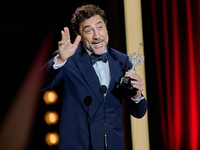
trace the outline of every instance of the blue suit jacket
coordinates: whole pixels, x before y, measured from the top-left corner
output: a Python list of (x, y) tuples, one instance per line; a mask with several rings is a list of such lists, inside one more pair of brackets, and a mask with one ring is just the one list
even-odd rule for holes
[[(90, 61), (90, 57), (81, 44), (80, 43), (74, 55), (68, 59), (66, 63), (61, 69), (55, 70), (52, 67), (54, 58), (49, 61), (45, 66), (47, 75), (45, 82), (45, 90), (49, 90), (55, 87), (60, 84), (63, 85), (62, 88), (64, 92), (64, 99), (62, 112), (60, 129), (59, 138), (59, 150), (89, 150), (89, 135), (87, 119), (88, 118), (90, 123), (91, 137), (91, 142), (93, 146), (93, 150), (104, 150), (104, 114), (103, 95), (99, 92), (100, 83), (95, 71)], [(124, 150), (123, 137), (123, 129), (121, 117), (121, 103), (122, 97), (119, 93), (114, 90), (116, 85), (124, 75), (126, 71), (132, 67), (130, 62), (128, 56), (108, 47), (108, 58), (110, 70), (111, 79), (107, 94), (105, 99), (106, 103), (106, 119), (107, 127), (106, 125), (108, 140), (108, 150)], [(147, 102), (144, 98), (139, 104), (134, 103), (127, 95), (126, 100), (126, 107), (134, 117), (140, 118), (144, 116), (147, 106)], [(84, 99), (89, 97), (92, 98), (92, 102), (89, 108), (89, 113), (87, 116), (87, 108), (84, 103)]]

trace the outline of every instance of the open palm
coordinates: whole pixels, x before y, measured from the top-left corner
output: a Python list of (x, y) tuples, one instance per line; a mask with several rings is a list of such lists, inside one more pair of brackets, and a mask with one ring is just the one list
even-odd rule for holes
[(71, 42), (69, 30), (66, 26), (64, 29), (64, 31), (61, 31), (62, 38), (61, 41), (58, 42), (59, 56), (59, 57), (61, 60), (61, 62), (63, 62), (68, 58), (72, 56), (75, 52), (81, 39), (81, 36), (79, 35), (78, 34), (73, 44)]

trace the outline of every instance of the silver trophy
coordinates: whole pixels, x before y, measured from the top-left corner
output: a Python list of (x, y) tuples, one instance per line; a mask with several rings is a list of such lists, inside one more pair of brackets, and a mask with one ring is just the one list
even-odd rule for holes
[(140, 54), (140, 50), (143, 45), (142, 43), (139, 44), (139, 48), (137, 54), (136, 52), (132, 53), (129, 54), (129, 60), (132, 64), (132, 67), (129, 71), (128, 69), (128, 74), (126, 76), (122, 77), (119, 85), (117, 85), (117, 89), (119, 89), (123, 94), (132, 96), (136, 95), (137, 89), (132, 87), (131, 83), (129, 82), (132, 80), (134, 80), (129, 77), (130, 74), (136, 74), (136, 72), (135, 67), (142, 64), (144, 61), (145, 57)]

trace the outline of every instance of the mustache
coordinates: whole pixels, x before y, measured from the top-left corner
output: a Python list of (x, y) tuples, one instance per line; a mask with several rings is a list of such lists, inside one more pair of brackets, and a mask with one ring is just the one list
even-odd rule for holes
[(91, 44), (92, 43), (93, 44), (97, 44), (105, 40), (103, 39), (100, 38), (92, 40)]

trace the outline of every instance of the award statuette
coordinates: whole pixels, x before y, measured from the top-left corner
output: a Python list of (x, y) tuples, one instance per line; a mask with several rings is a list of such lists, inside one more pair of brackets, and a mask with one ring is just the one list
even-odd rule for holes
[(129, 60), (132, 64), (132, 67), (129, 71), (128, 69), (128, 74), (126, 76), (122, 77), (120, 83), (116, 88), (125, 95), (129, 95), (132, 96), (136, 95), (137, 89), (132, 87), (131, 83), (129, 82), (132, 80), (134, 80), (129, 77), (130, 74), (136, 74), (136, 72), (135, 67), (142, 64), (144, 62), (144, 58), (146, 57), (142, 56), (141, 57), (140, 50), (140, 49), (143, 44), (141, 42), (139, 45), (139, 49), (136, 55), (136, 52), (132, 53), (129, 54)]

